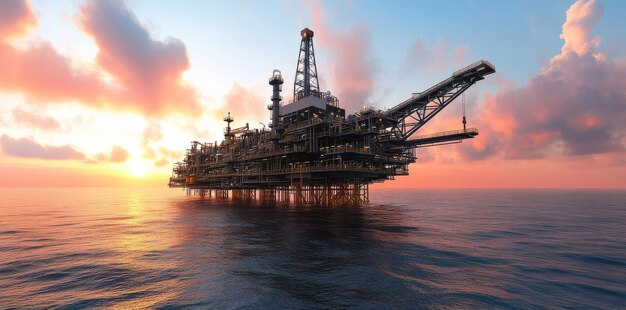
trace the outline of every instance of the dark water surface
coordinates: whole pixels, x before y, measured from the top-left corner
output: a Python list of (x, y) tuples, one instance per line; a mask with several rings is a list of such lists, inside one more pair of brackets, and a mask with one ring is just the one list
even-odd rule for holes
[(316, 208), (246, 205), (229, 202), (186, 197), (181, 190), (155, 189), (0, 189), (0, 308), (92, 307), (149, 308), (187, 306), (193, 308), (443, 308), (624, 308), (626, 304), (626, 191), (572, 190), (372, 190), (370, 205), (356, 208)]

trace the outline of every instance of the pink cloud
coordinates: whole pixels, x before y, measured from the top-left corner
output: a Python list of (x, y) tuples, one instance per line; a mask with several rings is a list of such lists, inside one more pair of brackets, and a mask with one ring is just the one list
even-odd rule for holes
[(97, 59), (98, 64), (107, 71), (114, 75), (122, 89), (120, 102), (135, 105), (149, 115), (162, 115), (167, 112), (176, 111), (182, 112), (192, 115), (197, 115), (201, 110), (195, 89), (182, 83), (182, 73), (189, 69), (189, 61), (186, 47), (180, 39), (169, 37), (164, 42), (153, 39), (148, 30), (144, 28), (133, 12), (122, 1), (108, 0), (89, 2), (81, 8), (81, 26), (94, 40), (99, 48)]
[(29, 3), (25, 0), (10, 0), (6, 1), (0, 1), (0, 38), (5, 38), (13, 36), (20, 35), (29, 28), (37, 23), (37, 21), (31, 10)]
[(454, 50), (454, 61), (457, 66), (462, 65), (463, 65), (467, 62), (469, 57), (469, 53), (467, 45), (458, 45)]
[[(153, 117), (158, 117), (170, 113), (179, 113), (191, 116), (198, 116), (202, 110), (197, 98), (195, 88), (182, 83), (182, 73), (190, 67), (185, 45), (179, 39), (169, 38), (163, 42), (154, 40), (132, 12), (122, 2), (113, 0), (91, 1), (81, 8), (81, 20), (83, 29), (94, 39), (100, 50), (96, 60), (100, 68), (85, 69), (74, 66), (72, 59), (62, 55), (48, 42), (39, 41), (23, 49), (17, 48), (8, 43), (8, 37), (21, 35), (37, 22), (27, 2), (23, 1), (0, 1), (0, 82), (0, 90), (21, 92), (35, 103), (43, 104), (76, 100), (82, 104), (93, 107), (137, 111)], [(106, 83), (98, 69), (107, 70), (115, 80), (114, 86)]]
[(23, 34), (27, 28), (34, 26), (37, 22), (28, 3), (24, 1), (1, 1), (0, 6), (1, 17), (0, 31), (3, 35), (0, 40), (0, 90), (19, 91), (36, 102), (54, 102), (70, 100), (78, 100), (84, 103), (94, 104), (98, 105), (102, 103), (103, 93), (108, 89), (96, 73), (77, 70), (72, 66), (71, 60), (61, 55), (47, 42), (37, 42), (25, 49), (19, 49), (14, 47), (7, 42), (7, 38)]
[(371, 34), (366, 24), (358, 24), (346, 30), (329, 29), (325, 21), (323, 8), (319, 2), (312, 2), (309, 6), (311, 12), (312, 30), (316, 33), (314, 41), (330, 53), (332, 63), (328, 65), (330, 72), (330, 83), (325, 84), (338, 96), (340, 105), (349, 113), (360, 110), (363, 106), (367, 105), (375, 86), (374, 76), (376, 72), (376, 65), (371, 59)]
[(85, 159), (85, 155), (68, 145), (56, 146), (46, 146), (39, 144), (28, 138), (14, 139), (4, 134), (0, 139), (0, 145), (4, 154), (11, 156), (25, 158), (32, 158), (52, 160), (80, 160)]
[(105, 93), (109, 89), (95, 72), (82, 71), (73, 68), (71, 60), (61, 55), (48, 42), (38, 42), (24, 50), (16, 48), (4, 41), (0, 41), (0, 86), (0, 90), (19, 91), (23, 93), (34, 102), (43, 103), (77, 100), (83, 103), (94, 105), (102, 105)]
[(465, 155), (474, 158), (481, 158), (494, 156), (505, 158), (540, 158), (554, 156), (567, 156), (624, 152), (624, 143), (626, 136), (626, 94), (623, 90), (623, 83), (626, 79), (626, 66), (622, 63), (597, 56), (598, 37), (592, 38), (591, 34), (594, 26), (602, 15), (603, 7), (595, 1), (577, 1), (567, 12), (567, 19), (563, 26), (561, 38), (565, 41), (561, 53), (552, 58), (537, 75), (533, 76), (524, 87), (506, 89), (493, 95), (486, 94), (483, 103), (470, 117), (481, 130), (481, 135), (462, 148)]
[(224, 104), (221, 108), (217, 110), (217, 117), (221, 118), (229, 112), (235, 118), (234, 127), (244, 126), (243, 121), (250, 122), (250, 126), (255, 127), (257, 121), (266, 122), (269, 118), (269, 111), (266, 106), (270, 103), (269, 99), (266, 99), (257, 92), (251, 89), (244, 87), (238, 83), (234, 83), (232, 87), (224, 96)]
[(14, 109), (12, 112), (14, 119), (19, 123), (31, 127), (38, 128), (46, 130), (57, 130), (61, 127), (59, 123), (54, 119), (50, 117), (37, 114), (29, 112), (19, 109)]

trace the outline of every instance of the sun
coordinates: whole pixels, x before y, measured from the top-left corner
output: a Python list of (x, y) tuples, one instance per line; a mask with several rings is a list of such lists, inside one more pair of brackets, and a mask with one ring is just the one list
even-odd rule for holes
[(143, 160), (135, 158), (135, 159), (131, 160), (130, 163), (130, 171), (132, 176), (135, 177), (139, 178), (144, 177), (149, 167), (147, 162)]

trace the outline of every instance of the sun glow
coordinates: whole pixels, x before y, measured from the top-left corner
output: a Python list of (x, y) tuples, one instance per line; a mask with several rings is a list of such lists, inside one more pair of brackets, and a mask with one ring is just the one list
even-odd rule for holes
[(140, 178), (145, 176), (147, 171), (149, 168), (149, 163), (144, 160), (136, 158), (135, 158), (130, 161), (130, 171), (132, 176), (135, 177)]

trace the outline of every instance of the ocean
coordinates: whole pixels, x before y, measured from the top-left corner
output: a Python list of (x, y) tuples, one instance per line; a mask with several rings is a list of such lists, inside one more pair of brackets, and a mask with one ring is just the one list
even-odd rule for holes
[(302, 207), (249, 204), (187, 196), (179, 189), (160, 188), (144, 189), (86, 188), (54, 189), (18, 189), (0, 188), (0, 308), (233, 308), (256, 309), (310, 308), (505, 309), (567, 308), (590, 309), (624, 309), (626, 305), (626, 190), (370, 190), (370, 205), (358, 207)]

